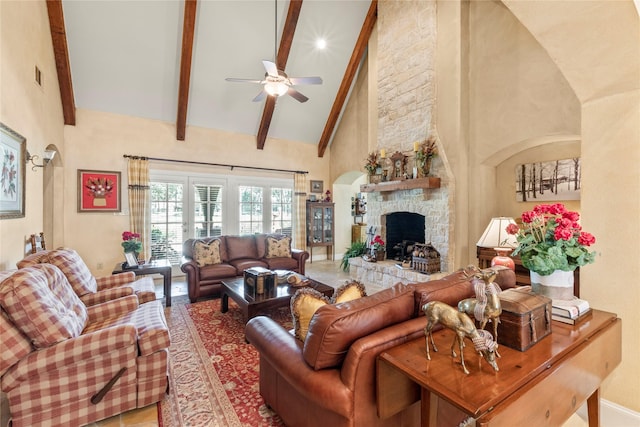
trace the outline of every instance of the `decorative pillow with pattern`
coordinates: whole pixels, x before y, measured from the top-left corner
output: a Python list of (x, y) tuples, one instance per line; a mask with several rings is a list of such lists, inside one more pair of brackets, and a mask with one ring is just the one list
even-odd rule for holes
[(200, 268), (209, 265), (219, 264), (222, 262), (220, 252), (220, 242), (218, 238), (207, 243), (201, 240), (196, 240), (193, 245), (193, 249), (194, 259)]
[(330, 299), (318, 291), (312, 288), (302, 288), (292, 296), (290, 304), (293, 321), (295, 337), (302, 341), (306, 338), (310, 321), (316, 311), (321, 307), (330, 304)]
[(366, 290), (363, 284), (360, 282), (354, 280), (352, 281), (348, 281), (343, 285), (339, 287), (335, 290), (331, 300), (332, 304), (336, 304), (353, 300), (363, 297), (367, 296)]
[(278, 239), (269, 235), (266, 239), (267, 248), (266, 246), (266, 258), (274, 258), (291, 257), (291, 237), (285, 236), (279, 239)]

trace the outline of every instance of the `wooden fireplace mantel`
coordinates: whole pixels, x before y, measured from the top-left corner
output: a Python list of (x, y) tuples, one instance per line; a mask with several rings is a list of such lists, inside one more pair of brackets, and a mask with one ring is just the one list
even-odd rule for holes
[(360, 192), (388, 192), (400, 190), (423, 189), (427, 189), (440, 188), (441, 182), (440, 178), (436, 177), (427, 177), (422, 178), (399, 180), (382, 182), (377, 184), (364, 184), (360, 186)]

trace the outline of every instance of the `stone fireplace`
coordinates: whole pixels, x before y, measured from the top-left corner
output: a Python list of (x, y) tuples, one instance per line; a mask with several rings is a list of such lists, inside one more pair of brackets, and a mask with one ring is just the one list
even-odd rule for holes
[[(452, 271), (450, 255), (450, 238), (451, 226), (449, 196), (449, 192), (446, 186), (434, 189), (426, 189), (418, 188), (407, 190), (400, 190), (389, 192), (372, 192), (367, 195), (367, 216), (366, 221), (369, 226), (374, 226), (377, 234), (380, 234), (387, 244), (387, 248), (394, 241), (415, 239), (416, 242), (429, 243), (440, 253), (442, 262), (441, 271)], [(392, 230), (392, 235), (388, 235), (388, 222), (397, 222), (396, 213), (403, 213), (399, 215), (401, 231)], [(422, 220), (421, 226), (416, 224), (416, 220)], [(419, 235), (422, 229), (423, 235)], [(393, 229), (398, 224), (394, 224)]]

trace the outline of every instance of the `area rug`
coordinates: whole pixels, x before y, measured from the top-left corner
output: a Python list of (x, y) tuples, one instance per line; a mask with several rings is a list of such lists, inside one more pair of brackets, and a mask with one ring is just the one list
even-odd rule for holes
[[(240, 309), (230, 300), (228, 313), (220, 313), (220, 299), (191, 303), (175, 303), (165, 311), (171, 334), (170, 359), (170, 393), (159, 405), (159, 425), (165, 427), (200, 426), (216, 427), (239, 426), (284, 426), (282, 420), (266, 406), (259, 392), (259, 357), (257, 351), (244, 339), (244, 326)], [(286, 327), (292, 328), (289, 308), (281, 308), (267, 314)]]

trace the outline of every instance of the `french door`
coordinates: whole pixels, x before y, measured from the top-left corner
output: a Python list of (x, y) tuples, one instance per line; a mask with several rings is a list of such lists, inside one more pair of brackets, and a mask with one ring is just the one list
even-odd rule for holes
[(167, 259), (172, 263), (174, 275), (182, 275), (179, 266), (182, 260), (182, 243), (189, 238), (201, 238), (232, 234), (248, 234), (266, 232), (275, 232), (291, 235), (293, 195), (292, 180), (272, 179), (268, 180), (245, 177), (227, 177), (204, 175), (191, 176), (150, 171), (150, 195), (151, 253), (154, 258)]

